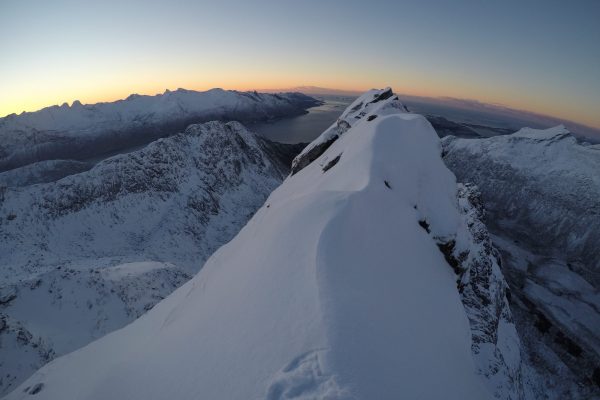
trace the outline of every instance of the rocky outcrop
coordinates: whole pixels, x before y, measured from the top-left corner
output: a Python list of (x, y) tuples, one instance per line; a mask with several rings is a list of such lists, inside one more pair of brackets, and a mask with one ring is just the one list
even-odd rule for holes
[(372, 121), (376, 118), (378, 114), (385, 115), (396, 112), (399, 110), (407, 111), (390, 87), (379, 90), (375, 89), (371, 90), (360, 96), (345, 110), (335, 123), (319, 136), (319, 139), (314, 141), (310, 144), (293, 160), (291, 170), (292, 175), (298, 172), (316, 159), (328, 149), (334, 142), (357, 122), (366, 117), (366, 121)]
[(484, 222), (485, 213), (479, 192), (476, 186), (469, 184), (459, 184), (457, 195), (458, 207), (463, 219), (463, 224), (458, 232), (450, 237), (437, 236), (426, 219), (419, 219), (420, 226), (435, 239), (442, 254), (456, 275), (456, 283), (471, 326), (472, 340), (472, 349), (479, 373), (485, 377), (488, 386), (497, 399), (524, 399), (520, 343), (507, 298), (509, 294), (508, 286), (500, 269), (500, 255), (493, 245)]

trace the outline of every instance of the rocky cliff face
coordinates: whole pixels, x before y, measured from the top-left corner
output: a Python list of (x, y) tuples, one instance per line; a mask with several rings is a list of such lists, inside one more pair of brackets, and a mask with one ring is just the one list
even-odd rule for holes
[(500, 268), (501, 262), (500, 254), (493, 244), (484, 222), (485, 212), (478, 187), (471, 185), (458, 184), (458, 199), (459, 209), (465, 221), (471, 244), (468, 254), (453, 248), (452, 258), (458, 262), (457, 266), (462, 272), (463, 277), (459, 283), (461, 297), (471, 324), (472, 338), (472, 349), (478, 364), (479, 372), (488, 379), (489, 385), (496, 398), (503, 399), (521, 399), (525, 397), (523, 385), (523, 365), (521, 361), (521, 345), (511, 310), (507, 299), (510, 295), (508, 286)]
[(249, 132), (239, 123), (210, 122), (191, 126), (182, 133), (152, 143), (141, 150), (113, 157), (99, 163), (89, 171), (67, 177), (56, 182), (4, 189), (0, 195), (0, 391), (6, 392), (54, 357), (73, 350), (134, 320), (190, 278), (217, 248), (231, 239), (288, 173), (294, 147), (267, 142)]
[(525, 360), (528, 366), (527, 389), (529, 398), (585, 398), (599, 393), (600, 359), (600, 338), (597, 333), (600, 326), (600, 296), (597, 289), (600, 267), (600, 179), (597, 173), (600, 169), (600, 147), (581, 144), (562, 126), (547, 130), (524, 129), (514, 134), (483, 139), (461, 139), (449, 137), (443, 139), (444, 160), (460, 181), (475, 183), (480, 187), (483, 201), (488, 214), (487, 223), (494, 235), (493, 239), (504, 259), (503, 269), (512, 291), (511, 305), (524, 346)]

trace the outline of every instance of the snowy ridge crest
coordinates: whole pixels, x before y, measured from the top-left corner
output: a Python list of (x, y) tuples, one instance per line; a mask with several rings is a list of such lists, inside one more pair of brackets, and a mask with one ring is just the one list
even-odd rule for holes
[(316, 139), (307, 146), (292, 162), (292, 174), (296, 173), (318, 157), (337, 139), (357, 122), (363, 119), (371, 120), (375, 118), (379, 115), (384, 115), (396, 113), (400, 111), (408, 112), (405, 106), (399, 101), (397, 97), (389, 87), (381, 90), (377, 89), (373, 89), (358, 97), (342, 114), (335, 123), (325, 131)]

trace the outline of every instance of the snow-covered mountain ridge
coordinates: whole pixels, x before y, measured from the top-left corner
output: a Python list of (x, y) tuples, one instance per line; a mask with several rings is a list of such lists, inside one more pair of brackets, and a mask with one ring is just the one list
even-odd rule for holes
[(600, 145), (581, 145), (563, 126), (546, 130), (523, 129), (514, 134), (483, 139), (461, 139), (449, 137), (443, 139), (446, 162), (461, 181), (476, 183), (481, 189), (484, 201), (490, 213), (490, 223), (499, 229), (509, 229), (512, 235), (520, 234), (518, 238), (537, 248), (565, 255), (585, 278), (596, 283), (600, 282), (600, 193)]
[(243, 92), (214, 89), (203, 92), (181, 89), (153, 96), (141, 95), (131, 95), (126, 99), (113, 102), (84, 105), (77, 101), (71, 105), (53, 106), (34, 112), (26, 112), (19, 115), (13, 114), (0, 119), (0, 172), (45, 160), (87, 160), (151, 142), (156, 139), (180, 132), (190, 124), (215, 120), (257, 121), (302, 114), (310, 107), (320, 104), (318, 100), (299, 93), (288, 93), (268, 94), (253, 92)]
[(231, 239), (288, 173), (294, 147), (268, 142), (249, 132), (239, 123), (210, 122), (191, 126), (182, 133), (154, 142), (140, 150), (106, 159), (88, 171), (50, 183), (3, 189), (0, 197), (0, 393), (20, 382), (53, 357), (69, 352), (131, 322), (190, 278), (219, 246)]
[(133, 323), (45, 366), (9, 395), (8, 399), (28, 398), (32, 394), (41, 399), (165, 399), (359, 399), (438, 398), (453, 399), (520, 398), (519, 343), (505, 298), (505, 289), (494, 251), (480, 218), (476, 189), (467, 186), (458, 188), (454, 177), (441, 160), (439, 138), (424, 117), (404, 112), (396, 97), (385, 90), (368, 92), (351, 105), (353, 123), (338, 121), (294, 161), (295, 173), (276, 189), (238, 235), (212, 255), (198, 275)]
[(482, 139), (462, 139), (450, 137), (443, 138), (444, 160), (460, 181), (476, 183), (481, 191), (483, 202), (489, 215), (486, 221), (503, 256), (503, 269), (513, 293), (511, 304), (523, 342), (527, 361), (537, 375), (537, 398), (595, 398), (600, 392), (600, 259), (600, 146), (581, 144), (562, 126), (544, 130), (525, 128), (513, 134)]

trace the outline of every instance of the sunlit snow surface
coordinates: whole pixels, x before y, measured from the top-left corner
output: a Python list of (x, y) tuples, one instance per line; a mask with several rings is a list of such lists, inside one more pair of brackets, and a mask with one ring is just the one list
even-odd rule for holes
[(418, 223), (424, 217), (439, 237), (456, 235), (463, 223), (458, 209), (455, 179), (441, 161), (438, 137), (424, 117), (400, 112), (357, 120), (325, 153), (283, 183), (232, 241), (220, 249), (209, 259), (199, 274), (134, 323), (46, 366), (6, 398), (28, 398), (32, 390), (38, 399), (229, 399), (484, 399), (489, 397), (482, 378), (477, 373), (471, 350), (471, 329), (457, 288), (456, 277), (432, 238)]

